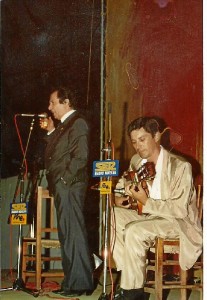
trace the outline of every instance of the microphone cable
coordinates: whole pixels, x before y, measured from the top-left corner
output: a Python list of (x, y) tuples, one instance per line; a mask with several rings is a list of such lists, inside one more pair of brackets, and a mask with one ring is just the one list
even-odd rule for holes
[(19, 140), (20, 146), (22, 152), (23, 158), (23, 162), (21, 167), (25, 166), (24, 178), (28, 177), (27, 176), (28, 168), (28, 166), (25, 154), (26, 153), (24, 148), (23, 145), (22, 140), (18, 126), (17, 122), (17, 118), (18, 114), (15, 114), (14, 119), (15, 126), (17, 134)]

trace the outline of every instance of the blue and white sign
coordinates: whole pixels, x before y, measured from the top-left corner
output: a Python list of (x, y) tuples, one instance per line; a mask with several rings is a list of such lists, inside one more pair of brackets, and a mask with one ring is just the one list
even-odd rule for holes
[(93, 164), (93, 177), (101, 177), (114, 176), (118, 176), (119, 174), (119, 161), (117, 160), (105, 160), (101, 161), (94, 161)]

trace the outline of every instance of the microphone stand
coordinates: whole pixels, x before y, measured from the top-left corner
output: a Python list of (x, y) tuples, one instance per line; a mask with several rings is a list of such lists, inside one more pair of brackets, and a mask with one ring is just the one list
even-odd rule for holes
[[(109, 229), (108, 225), (109, 221), (109, 200), (110, 202), (109, 194), (106, 194), (105, 211), (105, 219), (104, 217), (105, 222), (104, 239), (104, 257), (103, 276), (103, 286), (102, 293), (99, 298), (98, 300), (108, 300), (109, 298), (109, 296), (107, 294), (106, 288), (107, 286), (107, 262), (109, 251), (109, 244), (108, 240), (109, 234)], [(111, 150), (112, 152), (111, 145), (111, 140), (109, 140), (108, 143), (108, 147), (104, 149), (101, 150), (107, 152), (107, 159), (110, 160), (111, 160)], [(107, 177), (107, 180), (110, 181), (111, 177)]]
[[(0, 289), (0, 293), (1, 291), (14, 290), (21, 290), (26, 292), (36, 297), (38, 296), (31, 290), (26, 288), (23, 280), (21, 275), (22, 267), (21, 258), (22, 260), (22, 224), (19, 224), (18, 237), (18, 243), (17, 264), (17, 277), (15, 281), (14, 280), (13, 285), (12, 287), (4, 288)], [(23, 158), (18, 177), (14, 195), (13, 199), (13, 203), (15, 203), (18, 192), (19, 187), (20, 185), (20, 203), (24, 203), (24, 172), (25, 170), (24, 165), (26, 158), (28, 148), (32, 131), (34, 126), (35, 118), (33, 118), (31, 122), (29, 134), (27, 142), (25, 151), (24, 152)]]
[[(110, 246), (109, 230), (109, 226), (108, 226), (110, 222), (109, 218), (110, 214), (110, 205), (109, 207), (110, 198), (109, 193), (106, 194), (105, 211), (105, 221), (104, 240), (104, 257), (103, 276), (103, 288), (102, 293), (99, 298), (98, 300), (108, 300), (109, 298), (106, 291), (107, 281), (107, 260), (109, 256)], [(106, 160), (112, 160), (112, 149), (111, 128), (112, 120), (111, 122), (112, 110), (111, 104), (109, 101), (108, 106), (108, 144), (106, 148), (101, 150), (106, 152)], [(107, 181), (111, 180), (111, 176), (107, 176)]]

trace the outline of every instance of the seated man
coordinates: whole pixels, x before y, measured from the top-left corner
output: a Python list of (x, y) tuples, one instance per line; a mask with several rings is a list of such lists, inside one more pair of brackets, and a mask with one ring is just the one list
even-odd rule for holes
[[(111, 224), (115, 231), (115, 241), (113, 247), (113, 256), (117, 269), (121, 271), (121, 275), (120, 290), (115, 294), (114, 299), (119, 299), (134, 300), (143, 299), (143, 289), (145, 281), (146, 269), (146, 254), (149, 247), (153, 245), (157, 237), (168, 238), (180, 238), (180, 249), (179, 262), (182, 269), (185, 270), (191, 268), (201, 254), (202, 248), (202, 229), (198, 217), (198, 212), (196, 206), (196, 192), (193, 183), (191, 164), (183, 158), (169, 152), (160, 145), (161, 133), (160, 127), (156, 118), (146, 117), (141, 117), (133, 121), (128, 127), (128, 133), (131, 139), (132, 145), (136, 152), (131, 161), (130, 168), (136, 171), (146, 162), (150, 162), (154, 163), (156, 173), (154, 179), (147, 182), (147, 193), (139, 181), (137, 189), (136, 184), (132, 184), (126, 185), (124, 177), (120, 179), (116, 187), (119, 192), (124, 186), (127, 197), (119, 194), (115, 193), (115, 205), (114, 209), (115, 219), (115, 225)], [(142, 205), (142, 214), (140, 215), (134, 210), (130, 209), (131, 203), (126, 204), (126, 200), (129, 201), (129, 196)]]

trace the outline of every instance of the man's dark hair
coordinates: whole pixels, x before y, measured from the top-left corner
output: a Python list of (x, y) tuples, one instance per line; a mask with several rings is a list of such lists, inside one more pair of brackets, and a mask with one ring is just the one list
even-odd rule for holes
[(57, 95), (59, 99), (59, 101), (62, 105), (66, 99), (69, 99), (70, 103), (70, 106), (76, 109), (77, 107), (77, 100), (75, 96), (75, 95), (72, 90), (67, 87), (60, 86), (58, 87), (53, 87), (51, 91), (52, 94), (53, 92), (57, 91)]
[(141, 128), (145, 129), (145, 131), (149, 133), (154, 137), (157, 132), (161, 132), (160, 125), (156, 117), (141, 117), (132, 121), (128, 126), (128, 133), (129, 137), (131, 133), (133, 130), (141, 129)]

